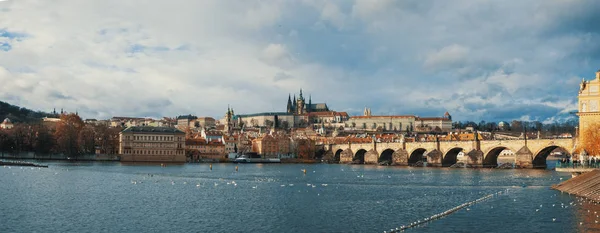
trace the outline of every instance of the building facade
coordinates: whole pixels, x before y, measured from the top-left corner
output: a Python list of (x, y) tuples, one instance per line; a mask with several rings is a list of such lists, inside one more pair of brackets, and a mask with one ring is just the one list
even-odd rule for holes
[(277, 158), (278, 149), (278, 145), (277, 142), (273, 136), (267, 134), (265, 135), (257, 138), (253, 140), (252, 141), (252, 152), (256, 152), (264, 158)]
[(421, 117), (410, 115), (375, 116), (371, 115), (371, 110), (366, 108), (364, 112), (364, 116), (358, 116), (350, 117), (348, 121), (344, 124), (346, 128), (349, 128), (357, 130), (374, 131), (383, 131), (430, 132), (434, 131), (447, 132), (452, 131), (452, 122), (450, 114), (446, 112), (443, 117)]
[(0, 128), (5, 129), (12, 129), (14, 125), (13, 124), (10, 120), (9, 118), (5, 118), (3, 122), (1, 123), (0, 124)]
[(123, 162), (186, 162), (185, 150), (185, 133), (174, 128), (162, 127), (138, 126), (133, 126), (125, 129), (119, 133), (119, 153)]
[(177, 119), (177, 128), (181, 130), (182, 130), (189, 127), (190, 128), (194, 128), (196, 120), (199, 118), (195, 116), (190, 114), (191, 115), (186, 115), (178, 116)]
[(579, 130), (579, 138), (582, 142), (586, 140), (585, 136), (585, 132), (595, 123), (600, 122), (600, 70), (597, 70), (595, 79), (587, 81), (584, 78), (580, 84), (580, 88), (578, 96), (578, 102)]

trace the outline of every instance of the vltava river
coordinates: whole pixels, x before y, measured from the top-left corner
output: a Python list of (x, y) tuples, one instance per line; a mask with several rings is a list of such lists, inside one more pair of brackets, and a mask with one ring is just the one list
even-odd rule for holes
[(500, 191), (504, 193), (443, 218), (405, 232), (585, 232), (598, 229), (595, 221), (600, 212), (594, 204), (577, 205), (577, 199), (548, 188), (553, 184), (569, 178), (571, 174), (562, 174), (549, 170), (506, 170), (390, 167), (353, 165), (259, 164), (214, 164), (211, 171), (208, 164), (171, 165), (164, 167), (153, 165), (125, 165), (118, 163), (86, 163), (50, 162), (50, 168), (0, 167), (0, 232), (381, 232), (425, 218), (463, 203)]

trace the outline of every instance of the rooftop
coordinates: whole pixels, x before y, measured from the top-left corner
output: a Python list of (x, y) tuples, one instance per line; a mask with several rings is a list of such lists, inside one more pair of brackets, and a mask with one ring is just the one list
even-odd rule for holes
[(157, 133), (161, 132), (165, 133), (184, 134), (186, 134), (185, 133), (175, 128), (165, 127), (160, 127), (142, 126), (132, 126), (123, 130), (122, 132), (131, 132), (150, 133)]

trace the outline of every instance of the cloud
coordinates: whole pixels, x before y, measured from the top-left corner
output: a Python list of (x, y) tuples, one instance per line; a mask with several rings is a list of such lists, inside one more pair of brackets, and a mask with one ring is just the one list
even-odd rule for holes
[[(301, 87), (316, 102), (326, 102), (333, 109), (359, 115), (365, 106), (372, 108), (374, 113), (440, 116), (448, 110), (456, 120), (511, 120), (526, 116), (537, 119), (558, 119), (575, 108), (578, 83), (582, 78), (592, 79), (600, 63), (598, 13), (600, 6), (596, 1), (546, 1), (542, 2), (516, 1), (497, 2), (447, 1), (402, 1), (380, 0), (331, 1), (317, 0), (290, 1), (274, 0), (265, 1), (251, 0), (240, 2), (216, 0), (194, 1), (86, 1), (65, 0), (61, 1), (10, 1), (0, 7), (0, 99), (30, 108), (49, 111), (54, 107), (78, 112), (85, 117), (102, 119), (117, 115), (160, 117), (187, 114), (221, 117), (228, 103), (239, 113), (284, 111), (288, 93), (297, 92)], [(139, 4), (144, 4), (144, 10), (139, 10)]]
[(469, 49), (460, 45), (455, 44), (444, 47), (438, 51), (432, 53), (427, 56), (424, 62), (424, 66), (429, 69), (435, 70), (439, 70), (453, 68), (459, 68), (464, 65), (469, 55)]

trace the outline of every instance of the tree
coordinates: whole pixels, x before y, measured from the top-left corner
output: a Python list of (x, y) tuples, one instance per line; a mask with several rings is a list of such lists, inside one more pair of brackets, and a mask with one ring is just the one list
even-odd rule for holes
[(273, 121), (266, 119), (265, 118), (264, 125), (270, 128), (274, 126), (274, 125)]
[(79, 133), (82, 129), (84, 125), (83, 121), (76, 114), (70, 113), (72, 114), (65, 114), (61, 115), (60, 120), (57, 124), (55, 133), (54, 134), (56, 141), (56, 151), (65, 155), (69, 157), (73, 156), (77, 158), (80, 153), (78, 141)]
[(590, 155), (599, 155), (600, 153), (600, 125), (599, 123), (596, 123), (589, 125), (586, 129), (582, 134), (581, 149), (585, 149), (586, 152)]
[(28, 134), (27, 130), (27, 126), (23, 124), (18, 124), (13, 127), (12, 132), (12, 137), (14, 145), (14, 151), (18, 153), (22, 152), (27, 150), (27, 146), (26, 144), (28, 140), (27, 139), (27, 134)]
[(95, 135), (94, 128), (89, 125), (85, 125), (79, 132), (78, 137), (79, 153), (82, 154), (94, 154), (95, 152), (95, 145), (96, 147), (95, 139)]
[(289, 127), (289, 122), (287, 121), (282, 121), (281, 124), (281, 128), (286, 129), (290, 128)]
[(523, 125), (521, 121), (513, 120), (510, 125), (511, 129), (514, 131), (521, 131), (523, 127)]
[(33, 145), (33, 149), (36, 154), (49, 154), (54, 146), (55, 145), (53, 135), (52, 135), (47, 127), (41, 124), (34, 126), (36, 132), (35, 139)]
[(118, 138), (120, 129), (116, 128), (111, 128), (106, 125), (98, 125), (94, 127), (95, 139), (96, 146), (100, 149), (100, 153), (105, 154), (117, 154), (118, 142)]
[(9, 152), (13, 146), (13, 141), (11, 137), (6, 131), (2, 130), (0, 130), (0, 152), (3, 158), (5, 152)]

